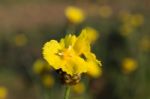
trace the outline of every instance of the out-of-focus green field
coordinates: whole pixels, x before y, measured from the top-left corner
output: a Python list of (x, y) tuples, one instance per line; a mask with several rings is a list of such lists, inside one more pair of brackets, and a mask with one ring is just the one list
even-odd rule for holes
[[(102, 63), (102, 74), (97, 78), (90, 77), (86, 75), (82, 76), (81, 83), (77, 86), (72, 87), (70, 99), (150, 99), (150, 61), (149, 63), (150, 55), (150, 12), (150, 0), (112, 0), (54, 0), (13, 0), (15, 1), (7, 0), (0, 0), (0, 99), (62, 99), (64, 92), (64, 85), (61, 85), (58, 74), (52, 69), (50, 67), (43, 58), (42, 53), (42, 48), (44, 43), (52, 39), (58, 40), (63, 37), (69, 32), (74, 32), (77, 36), (83, 28), (88, 27), (95, 29), (99, 35), (98, 39), (92, 46), (92, 51)], [(83, 10), (85, 14), (85, 20), (78, 24), (74, 24), (71, 26), (65, 15), (65, 9), (69, 6), (75, 6)]]

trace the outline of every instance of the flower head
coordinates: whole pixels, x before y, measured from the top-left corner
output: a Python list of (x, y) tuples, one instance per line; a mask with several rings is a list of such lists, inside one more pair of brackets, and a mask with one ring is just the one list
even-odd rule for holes
[(144, 22), (144, 16), (141, 14), (136, 14), (132, 15), (130, 19), (130, 23), (133, 27), (137, 27), (141, 26)]
[(122, 65), (123, 71), (125, 74), (128, 74), (136, 70), (137, 68), (137, 64), (136, 60), (135, 60), (131, 58), (126, 58), (122, 61)]
[(7, 97), (8, 91), (6, 87), (0, 86), (0, 99), (5, 99)]
[(84, 12), (80, 9), (76, 7), (70, 6), (66, 8), (65, 13), (66, 16), (68, 20), (72, 23), (77, 24), (82, 22), (85, 18)]
[(91, 32), (89, 32), (85, 29), (83, 30), (82, 30), (81, 34), (77, 37), (74, 35), (66, 35), (66, 37), (61, 39), (60, 42), (59, 42), (55, 40), (51, 40), (44, 45), (43, 50), (43, 54), (44, 58), (54, 69), (58, 70), (62, 69), (61, 70), (71, 76), (66, 76), (69, 77), (73, 77), (74, 75), (78, 77), (79, 78), (81, 78), (77, 76), (83, 74), (81, 73), (85, 73), (91, 70), (88, 69), (92, 69), (89, 67), (100, 69), (99, 65), (101, 65), (99, 61), (97, 60), (95, 55), (91, 52), (90, 45), (93, 40), (93, 38), (91, 38)]
[(44, 75), (42, 78), (42, 81), (44, 86), (49, 88), (53, 86), (55, 81), (54, 80), (53, 76), (46, 74), (48, 75)]
[(39, 74), (43, 72), (42, 71), (45, 69), (48, 70), (50, 69), (45, 61), (41, 59), (37, 59), (33, 64), (33, 71), (35, 74)]
[(138, 14), (133, 14), (127, 11), (121, 11), (119, 15), (120, 16), (120, 20), (122, 23), (121, 28), (120, 26), (120, 31), (123, 36), (130, 36), (130, 34), (134, 33), (136, 29), (144, 24), (144, 16), (142, 14), (136, 13)]
[(139, 43), (139, 49), (144, 52), (149, 52), (150, 50), (150, 41), (149, 36), (145, 35), (146, 36), (142, 37)]

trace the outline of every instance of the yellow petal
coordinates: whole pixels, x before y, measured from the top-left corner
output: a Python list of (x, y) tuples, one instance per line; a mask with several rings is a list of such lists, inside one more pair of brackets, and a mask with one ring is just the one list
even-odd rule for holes
[(61, 66), (63, 62), (61, 59), (62, 58), (58, 55), (57, 55), (60, 50), (61, 50), (61, 46), (60, 45), (57, 41), (53, 40), (52, 40), (48, 42), (44, 45), (43, 50), (43, 54), (44, 58), (54, 69), (58, 69), (62, 67)]
[(63, 37), (60, 41), (60, 46), (63, 48), (61, 49), (65, 48), (65, 42)]
[(77, 36), (73, 35), (69, 34), (70, 35), (66, 35), (66, 37), (64, 39), (64, 44), (67, 49), (69, 46), (74, 46), (75, 43), (77, 38), (75, 37)]
[(98, 37), (98, 33), (95, 29), (88, 27), (84, 29), (83, 29), (81, 33), (76, 41), (75, 45), (74, 46), (75, 51), (80, 55), (81, 54), (85, 52), (90, 52), (90, 44), (95, 41)]
[(85, 53), (85, 57), (87, 58), (87, 65), (88, 69), (87, 74), (88, 74), (93, 77), (95, 78), (99, 77), (102, 73), (100, 65), (101, 66), (102, 65), (100, 61), (97, 60), (95, 55), (94, 54), (89, 52), (90, 53)]
[(87, 72), (87, 67), (85, 62), (84, 59), (81, 58), (77, 56), (72, 57), (71, 59), (66, 62), (66, 63), (62, 68), (62, 70), (68, 74), (72, 75), (76, 74), (80, 74), (86, 72)]
[(87, 37), (88, 33), (87, 35), (87, 32), (85, 28), (84, 31), (83, 29), (81, 33), (78, 38), (79, 39), (77, 39), (75, 44), (74, 47), (75, 50), (78, 55), (82, 54), (84, 52), (89, 52), (90, 50), (90, 42), (88, 42)]
[(87, 74), (91, 76), (92, 77), (96, 78), (100, 76), (102, 73), (101, 68), (96, 62), (90, 61), (89, 60), (87, 67), (88, 65), (88, 69)]

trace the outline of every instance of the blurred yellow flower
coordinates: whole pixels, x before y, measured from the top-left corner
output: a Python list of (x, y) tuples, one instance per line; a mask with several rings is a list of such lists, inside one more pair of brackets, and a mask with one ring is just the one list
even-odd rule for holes
[(54, 80), (53, 76), (46, 74), (48, 75), (44, 75), (42, 78), (42, 81), (44, 86), (50, 88), (54, 85)]
[(125, 58), (122, 62), (122, 68), (124, 73), (127, 74), (128, 74), (136, 70), (137, 68), (137, 61), (131, 58)]
[(73, 86), (73, 91), (78, 94), (81, 94), (85, 92), (85, 87), (84, 83), (81, 82)]
[(149, 36), (145, 36), (140, 40), (139, 49), (142, 51), (150, 51), (150, 41)]
[(50, 69), (46, 63), (46, 62), (41, 59), (37, 59), (33, 64), (33, 69), (34, 73), (39, 74), (45, 69)]
[(76, 24), (83, 22), (85, 18), (85, 14), (84, 13), (80, 8), (72, 6), (70, 6), (66, 8), (65, 13), (65, 14), (67, 18), (71, 23)]
[(113, 12), (111, 7), (107, 5), (103, 5), (105, 6), (101, 6), (99, 10), (99, 15), (103, 18), (109, 18), (112, 14)]
[(6, 87), (0, 86), (0, 99), (6, 99), (8, 92)]
[(142, 14), (132, 14), (127, 11), (121, 11), (119, 14), (120, 19), (123, 24), (122, 25), (120, 28), (120, 31), (122, 35), (127, 36), (132, 33), (133, 33), (136, 28), (140, 26), (144, 23), (144, 18)]
[(144, 22), (144, 18), (142, 14), (135, 14), (130, 17), (130, 22), (132, 26), (137, 27), (141, 26)]
[(26, 45), (28, 40), (27, 41), (27, 37), (23, 34), (17, 34), (13, 39), (14, 42), (16, 46), (22, 46)]
[(86, 27), (86, 33), (87, 31), (90, 38), (89, 39), (90, 42), (95, 42), (95, 40), (97, 40), (99, 36), (99, 32), (95, 29), (91, 27)]
[[(88, 57), (89, 54), (95, 55), (91, 52), (90, 47), (90, 45), (93, 38), (90, 37), (91, 34), (85, 29), (83, 29), (80, 35), (77, 37), (74, 35), (66, 35), (66, 37), (60, 40), (60, 42), (55, 41), (57, 40), (51, 40), (44, 45), (43, 49), (43, 53), (44, 59), (48, 61), (48, 62), (53, 68), (57, 70), (60, 69), (68, 74), (72, 76), (75, 75), (79, 75), (88, 71), (89, 67), (94, 65), (88, 65), (92, 63), (89, 62), (92, 62), (97, 66), (101, 65), (99, 61), (97, 60), (95, 56), (93, 57), (95, 58)], [(101, 69), (100, 67), (96, 69)]]
[(123, 24), (120, 28), (120, 33), (124, 36), (128, 36), (132, 33), (133, 33), (135, 29), (134, 30), (134, 26), (133, 28), (130, 24), (126, 23), (127, 24)]
[(121, 10), (119, 14), (119, 18), (124, 24), (125, 22), (125, 24), (129, 22), (131, 15), (131, 13), (130, 12), (125, 10), (125, 12), (123, 9), (122, 12)]

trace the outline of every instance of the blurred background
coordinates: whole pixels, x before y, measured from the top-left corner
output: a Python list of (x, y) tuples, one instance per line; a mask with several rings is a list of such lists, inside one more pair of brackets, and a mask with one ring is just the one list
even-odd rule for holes
[[(92, 47), (92, 51), (102, 63), (102, 74), (97, 77), (84, 75), (80, 83), (72, 88), (70, 99), (150, 99), (150, 61), (149, 63), (150, 55), (150, 15), (150, 0), (0, 0), (0, 99), (62, 99), (64, 91), (64, 86), (60, 83), (58, 75), (43, 59), (42, 54), (42, 48), (44, 43), (52, 39), (56, 39), (58, 40), (66, 35), (66, 33), (76, 33), (77, 36), (81, 32), (82, 28), (88, 27), (99, 34), (99, 37)], [(71, 12), (67, 12), (68, 7), (72, 7), (76, 10), (71, 10)], [(71, 17), (68, 13), (71, 13)]]

